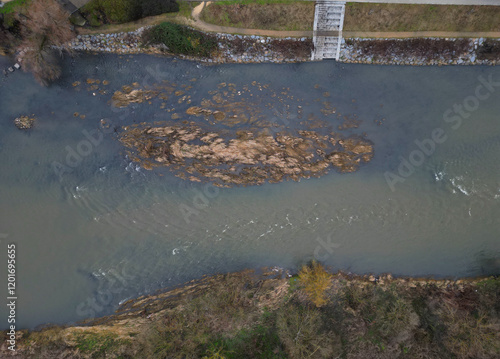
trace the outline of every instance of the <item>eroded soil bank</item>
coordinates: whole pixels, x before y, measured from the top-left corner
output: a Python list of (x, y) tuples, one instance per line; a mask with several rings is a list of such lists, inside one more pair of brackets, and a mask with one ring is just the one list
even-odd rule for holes
[[(212, 358), (333, 358), (497, 358), (500, 353), (500, 280), (493, 278), (457, 281), (366, 276), (302, 269), (297, 277), (281, 269), (273, 268), (257, 273), (250, 271), (220, 275), (190, 282), (179, 288), (155, 295), (146, 296), (124, 303), (114, 315), (89, 321), (84, 325), (69, 327), (50, 327), (37, 331), (17, 331), (16, 353), (8, 352), (6, 345), (6, 331), (2, 332), (3, 344), (0, 350), (1, 357), (34, 358)], [(311, 294), (316, 290), (325, 295), (321, 306), (313, 305)]]

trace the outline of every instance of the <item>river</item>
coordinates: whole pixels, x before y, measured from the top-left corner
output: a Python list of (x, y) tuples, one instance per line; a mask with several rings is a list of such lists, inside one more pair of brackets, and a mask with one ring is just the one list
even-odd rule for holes
[[(328, 61), (301, 64), (207, 65), (155, 56), (82, 55), (64, 61), (62, 78), (46, 89), (36, 84), (30, 75), (17, 71), (0, 84), (0, 288), (7, 288), (7, 244), (16, 243), (17, 328), (32, 327), (48, 323), (67, 323), (111, 313), (121, 301), (209, 274), (266, 266), (278, 266), (294, 270), (314, 257), (332, 268), (361, 274), (390, 272), (396, 275), (450, 277), (500, 274), (500, 87), (482, 88), (478, 95), (475, 89), (490, 77), (500, 82), (500, 68), (476, 66), (425, 67), (349, 65)], [(322, 177), (255, 186), (223, 188), (181, 179), (168, 169), (145, 170), (129, 159), (114, 130), (128, 124), (170, 119), (172, 107), (185, 118), (186, 105), (174, 96), (163, 102), (157, 99), (119, 109), (110, 106), (111, 95), (125, 85), (138, 82), (141, 87), (166, 81), (187, 88), (193, 106), (223, 83), (233, 83), (243, 100), (264, 108), (263, 115), (293, 126), (303, 121), (292, 116), (289, 120), (280, 115), (291, 105), (303, 104), (304, 114), (311, 113), (336, 128), (343, 123), (339, 116), (323, 116), (321, 109), (325, 101), (335, 105), (336, 112), (358, 121), (358, 127), (344, 129), (343, 134), (361, 134), (373, 142), (375, 157), (352, 174), (332, 171)], [(17, 116), (34, 114), (38, 118), (34, 129), (20, 132), (12, 123)], [(451, 118), (454, 103), (466, 107), (461, 119)], [(113, 125), (104, 135), (99, 123), (102, 118)], [(88, 84), (86, 79), (100, 79), (99, 85)], [(0, 319), (0, 329), (8, 328), (6, 319)], [(70, 152), (83, 153), (76, 162)], [(0, 57), (0, 65), (3, 69), (9, 61)], [(2, 304), (0, 318), (8, 317)], [(414, 141), (424, 144), (425, 154)], [(95, 136), (93, 145), (86, 136)]]

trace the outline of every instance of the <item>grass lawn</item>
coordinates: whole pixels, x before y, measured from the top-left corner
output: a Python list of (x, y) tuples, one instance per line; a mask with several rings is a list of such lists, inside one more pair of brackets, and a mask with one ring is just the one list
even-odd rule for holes
[[(500, 6), (459, 6), (425, 5), (386, 4), (368, 3), (347, 3), (346, 8), (344, 27), (344, 31), (462, 31), (466, 32), (483, 31), (500, 31)], [(271, 30), (312, 30), (314, 18), (314, 2), (310, 1), (272, 0), (245, 0), (241, 1), (223, 1), (212, 4), (204, 9), (201, 15), (201, 19), (208, 23), (225, 26)]]
[(296, 2), (288, 0), (262, 0), (252, 1), (244, 0), (240, 2), (228, 1), (219, 2), (212, 4), (204, 9), (201, 14), (201, 19), (206, 22), (218, 25), (245, 28), (284, 31), (295, 31), (312, 30), (314, 18), (314, 2), (310, 1), (300, 2)]
[(385, 4), (357, 3), (348, 3), (346, 7), (344, 27), (345, 31), (462, 31), (466, 32), (483, 31), (500, 31), (500, 6), (461, 6), (427, 5)]

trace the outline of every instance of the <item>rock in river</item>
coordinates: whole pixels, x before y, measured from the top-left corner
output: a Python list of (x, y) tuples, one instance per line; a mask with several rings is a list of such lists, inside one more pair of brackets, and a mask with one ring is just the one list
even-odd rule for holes
[(14, 123), (18, 129), (24, 130), (25, 129), (29, 129), (33, 127), (35, 123), (35, 118), (30, 117), (26, 116), (20, 116), (14, 120)]

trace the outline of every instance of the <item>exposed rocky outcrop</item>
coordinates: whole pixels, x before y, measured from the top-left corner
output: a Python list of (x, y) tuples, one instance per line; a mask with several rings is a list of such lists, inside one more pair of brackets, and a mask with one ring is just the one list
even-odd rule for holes
[(367, 139), (354, 135), (347, 137), (334, 133), (324, 135), (314, 131), (299, 130), (297, 135), (283, 131), (273, 134), (266, 130), (259, 131), (243, 130), (236, 131), (233, 135), (226, 136), (216, 131), (206, 131), (194, 124), (186, 126), (166, 124), (152, 126), (147, 124), (125, 127), (120, 140), (127, 148), (131, 149), (131, 158), (149, 169), (156, 166), (168, 166), (175, 170), (177, 176), (195, 181), (211, 181), (220, 186), (253, 185), (269, 182), (280, 182), (287, 179), (298, 180), (324, 174), (333, 169), (343, 172), (355, 172), (361, 163), (369, 162), (373, 156), (373, 144)]
[(24, 130), (26, 129), (30, 129), (34, 126), (35, 122), (35, 118), (26, 116), (20, 116), (14, 120), (14, 123), (18, 129)]

